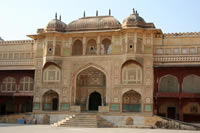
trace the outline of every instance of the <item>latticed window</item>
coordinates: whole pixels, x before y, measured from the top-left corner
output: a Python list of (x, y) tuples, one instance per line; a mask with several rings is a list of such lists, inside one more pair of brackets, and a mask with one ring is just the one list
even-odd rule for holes
[(11, 77), (8, 77), (4, 79), (2, 83), (2, 91), (15, 91), (16, 89), (16, 82), (15, 78)]
[(44, 70), (43, 77), (44, 82), (59, 82), (60, 80), (60, 69), (53, 65), (50, 66)]
[(27, 76), (20, 79), (20, 86), (19, 90), (22, 91), (32, 91), (33, 89), (33, 87), (34, 83), (33, 78)]
[(128, 84), (141, 84), (142, 82), (142, 71), (141, 67), (133, 63), (127, 63), (127, 64), (123, 66), (122, 71), (122, 79), (123, 83)]

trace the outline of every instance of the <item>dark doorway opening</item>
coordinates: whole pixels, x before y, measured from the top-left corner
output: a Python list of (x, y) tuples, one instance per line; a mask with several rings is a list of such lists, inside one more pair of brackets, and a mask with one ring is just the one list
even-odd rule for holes
[(167, 112), (167, 117), (172, 119), (176, 119), (176, 108), (174, 107), (168, 107)]
[(101, 96), (98, 92), (94, 92), (90, 94), (89, 99), (89, 110), (92, 111), (98, 111), (98, 106), (101, 106), (102, 103)]
[(0, 115), (1, 114), (3, 115), (6, 114), (6, 104), (2, 104), (1, 107)]
[(58, 110), (58, 98), (54, 98), (52, 101), (53, 106), (52, 107), (53, 112), (54, 111)]

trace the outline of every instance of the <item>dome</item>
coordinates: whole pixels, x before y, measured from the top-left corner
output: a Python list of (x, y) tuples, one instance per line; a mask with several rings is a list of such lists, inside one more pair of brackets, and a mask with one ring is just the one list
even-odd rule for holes
[(53, 18), (49, 23), (48, 23), (46, 27), (46, 31), (57, 31), (64, 32), (66, 29), (66, 24), (65, 23), (61, 21), (61, 15), (59, 21), (57, 18), (57, 13), (54, 20)]
[(5, 41), (1, 38), (0, 36), (0, 41)]
[(73, 21), (72, 22), (68, 24), (67, 30), (70, 31), (76, 31), (93, 30), (104, 30), (113, 29), (117, 29), (121, 28), (121, 25), (119, 21), (112, 16), (96, 16), (94, 17), (84, 17), (77, 20)]
[(135, 27), (150, 28), (155, 28), (154, 24), (152, 23), (146, 23), (145, 21), (142, 17), (141, 18), (137, 12), (133, 11), (133, 15), (132, 13), (130, 16), (123, 20), (122, 28), (123, 26), (123, 28), (126, 27)]

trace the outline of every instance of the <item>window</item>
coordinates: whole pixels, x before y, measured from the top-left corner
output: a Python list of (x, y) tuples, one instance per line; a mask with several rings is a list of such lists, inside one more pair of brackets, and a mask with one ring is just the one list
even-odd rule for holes
[(106, 38), (106, 39), (103, 40), (101, 46), (101, 53), (102, 55), (107, 54), (112, 54), (112, 49), (111, 40)]
[(161, 78), (159, 82), (158, 88), (159, 92), (163, 92), (176, 93), (180, 90), (177, 89), (179, 88), (178, 83), (178, 81), (176, 77), (172, 75), (166, 75), (162, 77)]
[(163, 49), (156, 49), (156, 54), (163, 54)]
[(179, 54), (179, 49), (178, 48), (174, 48), (173, 51), (174, 54)]
[(59, 68), (53, 65), (52, 65), (48, 67), (44, 70), (43, 77), (44, 82), (59, 82), (60, 80), (60, 73), (61, 73)]
[(8, 77), (4, 79), (2, 83), (2, 91), (15, 91), (16, 89), (16, 82), (15, 78), (11, 77)]
[(187, 48), (182, 48), (181, 51), (182, 49), (182, 54), (187, 54)]
[(190, 54), (192, 54), (196, 53), (196, 52), (195, 48), (190, 48), (189, 50)]
[(20, 79), (20, 86), (19, 90), (22, 91), (32, 91), (33, 89), (33, 85), (34, 83), (33, 78), (27, 76)]
[(124, 84), (141, 84), (142, 82), (142, 71), (141, 67), (134, 63), (134, 62), (129, 61), (123, 65), (122, 72), (122, 79)]
[(90, 39), (87, 44), (86, 53), (86, 55), (95, 55), (96, 53), (97, 47), (96, 40), (92, 39)]
[(200, 53), (200, 48), (198, 47), (197, 51), (198, 49), (198, 53)]
[(195, 75), (191, 74), (193, 75), (189, 75), (185, 77), (184, 77), (182, 85), (182, 91), (185, 93), (200, 93), (200, 85), (199, 87), (200, 80), (200, 76), (196, 75)]
[(168, 49), (165, 49), (165, 54), (170, 54), (171, 53), (171, 49), (170, 48), (166, 48)]
[(82, 55), (83, 50), (83, 46), (81, 41), (80, 40), (76, 40), (73, 45), (72, 48), (72, 55)]
[(193, 106), (190, 108), (190, 112), (193, 113), (198, 113), (198, 107), (197, 106)]

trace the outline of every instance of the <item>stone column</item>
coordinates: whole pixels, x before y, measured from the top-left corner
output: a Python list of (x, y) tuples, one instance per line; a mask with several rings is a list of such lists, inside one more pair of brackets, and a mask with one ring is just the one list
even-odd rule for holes
[(69, 40), (70, 50), (71, 48), (70, 53), (71, 51), (70, 55), (72, 55), (72, 48), (73, 44), (72, 37), (70, 37)]
[(137, 32), (135, 32), (134, 37), (134, 53), (138, 52), (137, 51)]
[(86, 55), (86, 47), (87, 49), (86, 45), (87, 46), (86, 42), (86, 38), (87, 37), (83, 36), (83, 55)]
[(128, 39), (128, 34), (126, 32), (125, 37), (125, 52), (127, 55), (128, 51), (128, 46), (129, 48)]
[(183, 106), (180, 98), (179, 100), (179, 120), (183, 121)]
[(56, 37), (54, 37), (53, 40), (53, 55), (55, 55), (56, 43)]
[(101, 45), (100, 35), (99, 37), (98, 35), (97, 40), (97, 55), (100, 55)]
[(146, 35), (147, 34), (143, 33), (143, 42), (142, 49), (142, 53), (144, 53), (144, 46), (146, 43), (145, 44), (146, 39)]

